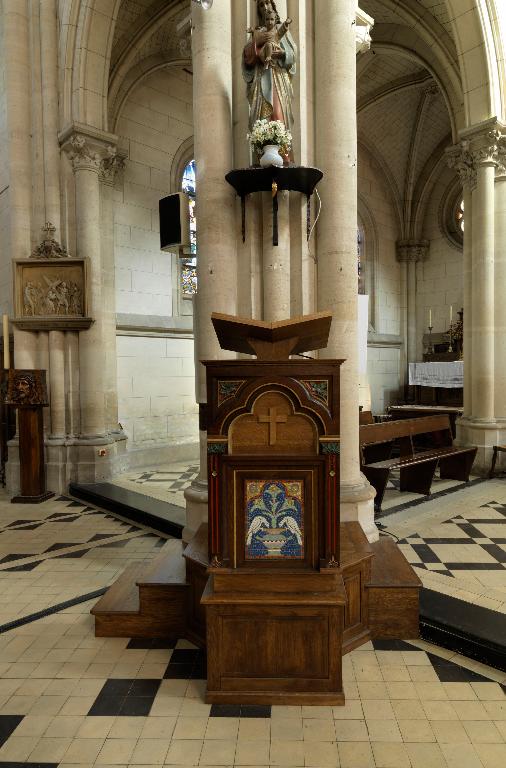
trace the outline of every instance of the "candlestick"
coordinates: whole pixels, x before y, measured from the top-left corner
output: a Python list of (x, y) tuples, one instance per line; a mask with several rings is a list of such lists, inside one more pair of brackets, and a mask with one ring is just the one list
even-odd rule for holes
[(429, 337), (428, 354), (430, 355), (434, 354), (434, 348), (432, 344), (432, 333), (433, 327), (431, 323), (428, 327), (429, 333)]
[(3, 353), (4, 369), (10, 369), (10, 353), (9, 330), (9, 319), (7, 314), (3, 314)]

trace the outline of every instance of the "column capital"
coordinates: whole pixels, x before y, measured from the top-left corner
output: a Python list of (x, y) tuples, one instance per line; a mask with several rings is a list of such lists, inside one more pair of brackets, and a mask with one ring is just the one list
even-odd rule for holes
[(477, 180), (477, 176), (475, 160), (470, 150), (468, 141), (463, 141), (446, 150), (448, 166), (456, 171), (459, 176), (462, 183), (463, 187), (471, 190), (476, 187)]
[(110, 186), (114, 185), (117, 174), (123, 171), (125, 167), (125, 163), (127, 156), (126, 152), (117, 150), (118, 149), (110, 144), (107, 148), (107, 156), (101, 160), (99, 174), (100, 181), (106, 185)]
[(401, 263), (415, 263), (428, 260), (428, 258), (430, 247), (430, 241), (426, 240), (399, 240), (396, 244), (396, 251), (397, 261)]
[(358, 7), (356, 15), (356, 53), (359, 54), (367, 52), (370, 49), (372, 41), (371, 34), (372, 27), (374, 26), (374, 19)]
[(60, 145), (71, 161), (74, 172), (81, 170), (90, 170), (99, 173), (102, 169), (102, 163), (116, 153), (117, 136), (82, 124), (73, 123), (60, 133), (59, 138)]

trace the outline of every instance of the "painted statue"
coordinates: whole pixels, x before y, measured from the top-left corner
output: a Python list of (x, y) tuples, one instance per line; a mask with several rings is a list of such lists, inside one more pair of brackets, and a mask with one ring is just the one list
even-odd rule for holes
[(259, 26), (255, 30), (250, 29), (251, 38), (243, 52), (243, 75), (247, 85), (247, 94), (250, 107), (249, 127), (250, 131), (257, 119), (281, 120), (290, 131), (293, 123), (292, 101), (293, 97), (292, 78), (296, 71), (297, 48), (289, 30), (291, 19), (281, 22), (274, 0), (257, 0), (257, 6)]

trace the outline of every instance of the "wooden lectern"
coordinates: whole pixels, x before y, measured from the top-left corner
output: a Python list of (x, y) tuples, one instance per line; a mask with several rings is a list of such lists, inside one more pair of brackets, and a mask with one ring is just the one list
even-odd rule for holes
[(340, 565), (339, 476), (339, 383), (341, 360), (289, 360), (289, 356), (327, 346), (332, 315), (323, 313), (292, 321), (272, 324), (213, 314), (212, 321), (223, 349), (257, 355), (257, 360), (206, 361), (208, 406), (209, 532), (210, 577), (202, 601), (206, 611), (208, 662), (207, 702), (281, 703), (288, 704), (343, 704), (341, 662), (346, 596)]
[(339, 389), (341, 360), (289, 359), (294, 355), (326, 346), (332, 317), (325, 313), (272, 324), (213, 314), (212, 318), (222, 349), (257, 355), (257, 359), (206, 361), (207, 378), (208, 486), (208, 523), (203, 523), (183, 552), (185, 573), (179, 572), (178, 557), (164, 552), (144, 570), (127, 569), (94, 608), (97, 637), (181, 637), (207, 648), (208, 669), (207, 696), (208, 703), (253, 704), (343, 704), (342, 655), (374, 638), (412, 639), (418, 636), (418, 593), (422, 584), (392, 539), (387, 536), (370, 545), (358, 521), (340, 523), (339, 494)]
[(49, 405), (48, 401), (46, 383), (46, 372), (42, 370), (21, 370), (11, 369), (7, 372), (5, 403), (18, 410), (18, 423), (21, 494), (11, 499), (12, 503), (40, 503), (52, 497), (54, 493), (46, 491), (44, 449), (43, 408)]

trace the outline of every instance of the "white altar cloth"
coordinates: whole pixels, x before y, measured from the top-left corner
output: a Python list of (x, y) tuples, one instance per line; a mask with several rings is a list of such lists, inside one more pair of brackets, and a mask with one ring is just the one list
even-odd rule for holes
[(464, 384), (464, 361), (455, 361), (453, 362), (443, 362), (409, 363), (409, 384), (420, 386), (446, 388), (452, 389), (457, 388), (463, 388)]

